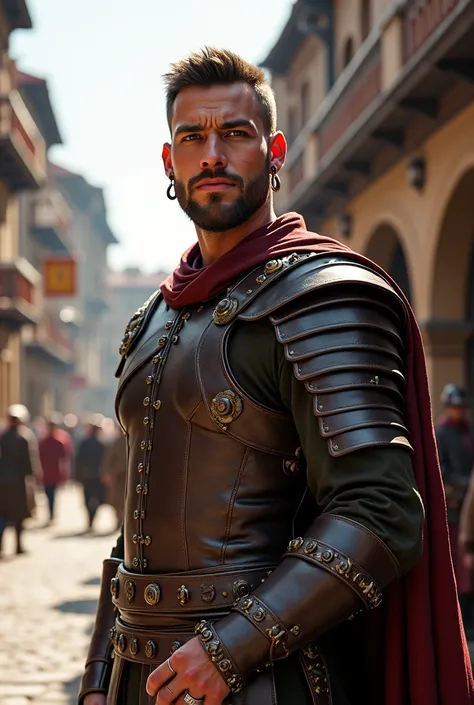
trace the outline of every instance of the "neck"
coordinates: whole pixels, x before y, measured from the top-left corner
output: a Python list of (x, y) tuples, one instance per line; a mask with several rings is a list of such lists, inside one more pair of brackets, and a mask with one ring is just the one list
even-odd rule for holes
[(204, 267), (213, 263), (232, 249), (252, 232), (266, 224), (275, 220), (276, 216), (270, 199), (244, 223), (238, 227), (220, 232), (211, 232), (196, 227), (197, 235)]

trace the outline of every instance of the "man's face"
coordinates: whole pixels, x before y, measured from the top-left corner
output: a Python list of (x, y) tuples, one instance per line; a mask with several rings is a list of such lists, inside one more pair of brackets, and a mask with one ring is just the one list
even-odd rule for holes
[(166, 172), (173, 171), (177, 198), (180, 205), (196, 226), (204, 230), (218, 232), (235, 228), (247, 221), (268, 200), (270, 191), (271, 137), (265, 129), (258, 98), (251, 86), (241, 83), (206, 87), (189, 87), (182, 90), (175, 101), (171, 124), (172, 141), (170, 150), (165, 144), (163, 155)]

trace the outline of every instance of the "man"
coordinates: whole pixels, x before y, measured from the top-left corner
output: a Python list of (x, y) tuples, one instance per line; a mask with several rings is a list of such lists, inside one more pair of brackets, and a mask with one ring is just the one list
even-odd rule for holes
[(48, 429), (47, 434), (39, 441), (39, 454), (42, 468), (43, 486), (48, 501), (49, 519), (48, 524), (54, 520), (54, 516), (56, 493), (57, 487), (67, 482), (69, 474), (69, 463), (71, 455), (68, 447), (65, 443), (59, 428), (61, 421), (61, 416), (56, 413), (51, 415), (48, 424)]
[[(332, 240), (307, 232), (302, 218), (294, 212), (276, 219), (271, 202), (286, 155), (285, 137), (277, 130), (275, 100), (262, 72), (228, 51), (207, 48), (176, 64), (166, 78), (171, 143), (163, 147), (163, 162), (170, 184), (167, 191), (195, 223), (198, 241), (184, 256), (176, 271), (130, 321), (122, 342), (116, 410), (127, 439), (128, 457), (124, 530), (111, 559), (106, 559), (95, 627), (79, 697), (87, 705), (114, 703), (290, 705), (408, 705), (466, 705), (472, 702), (471, 676), (450, 565), (441, 479), (435, 449), (421, 339), (412, 314), (400, 292), (376, 266)], [(429, 502), (422, 559), (423, 508), (420, 495)]]
[(87, 424), (85, 436), (79, 443), (76, 456), (75, 465), (75, 479), (83, 486), (84, 500), (88, 516), (88, 527), (90, 531), (93, 527), (93, 524), (97, 510), (104, 502), (104, 488), (101, 477), (101, 468), (105, 452), (105, 445), (98, 436), (101, 429), (101, 424), (94, 415)]
[(123, 517), (125, 490), (126, 468), (126, 446), (125, 437), (120, 427), (117, 425), (114, 429), (113, 436), (108, 442), (101, 470), (101, 481), (107, 491), (107, 501), (113, 508), (116, 515), (117, 527), (120, 528), (123, 521)]
[(30, 418), (27, 408), (21, 404), (14, 404), (8, 408), (7, 428), (0, 436), (0, 554), (1, 556), (3, 534), (7, 525), (13, 525), (16, 533), (16, 554), (26, 553), (22, 541), (23, 523), (26, 518), (30, 517), (35, 506), (34, 494), (35, 490), (35, 477), (38, 473), (39, 467), (37, 443), (34, 435), (26, 426)]

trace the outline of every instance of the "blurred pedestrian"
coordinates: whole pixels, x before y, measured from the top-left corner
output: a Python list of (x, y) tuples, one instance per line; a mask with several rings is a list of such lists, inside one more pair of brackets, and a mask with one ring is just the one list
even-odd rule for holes
[(48, 502), (49, 516), (48, 524), (54, 520), (54, 515), (56, 492), (58, 486), (67, 482), (69, 474), (69, 464), (71, 456), (70, 444), (68, 445), (65, 441), (61, 431), (58, 427), (62, 420), (60, 415), (56, 413), (51, 415), (47, 429), (47, 434), (39, 441), (39, 452), (42, 469), (43, 485)]
[(126, 467), (126, 442), (124, 434), (117, 424), (114, 436), (109, 442), (107, 446), (101, 470), (101, 476), (103, 484), (106, 489), (106, 500), (113, 508), (116, 514), (117, 526), (120, 527), (123, 521)]
[(444, 412), (436, 425), (436, 434), (439, 456), (447, 503), (448, 523), (453, 561), (457, 583), (460, 604), (466, 631), (471, 631), (474, 627), (474, 584), (472, 570), (466, 568), (459, 551), (459, 526), (461, 510), (465, 498), (474, 461), (474, 444), (471, 425), (468, 421), (466, 391), (455, 384), (447, 384), (443, 390), (441, 400), (444, 406)]
[(21, 554), (25, 552), (22, 541), (23, 525), (24, 519), (31, 517), (35, 507), (35, 479), (39, 474), (39, 459), (36, 439), (32, 431), (26, 427), (30, 417), (27, 408), (21, 404), (14, 404), (7, 411), (7, 428), (0, 436), (0, 556), (2, 549), (2, 541), (5, 528), (9, 525), (13, 525), (16, 533), (16, 553)]
[(101, 423), (94, 416), (87, 425), (85, 436), (79, 443), (75, 461), (75, 479), (83, 486), (84, 499), (89, 521), (89, 529), (92, 528), (97, 509), (104, 503), (105, 496), (104, 487), (101, 477), (101, 467), (103, 462), (106, 446), (98, 437), (101, 429)]

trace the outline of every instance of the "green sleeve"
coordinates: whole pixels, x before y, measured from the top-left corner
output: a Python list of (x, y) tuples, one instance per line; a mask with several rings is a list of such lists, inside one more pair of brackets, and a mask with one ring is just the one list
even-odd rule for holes
[(268, 318), (254, 323), (238, 323), (229, 344), (229, 362), (231, 370), (241, 387), (256, 401), (276, 409), (286, 408), (293, 417), (307, 465), (307, 481), (322, 513), (340, 514), (359, 522), (378, 535), (393, 552), (404, 572), (415, 564), (421, 553), (424, 513), (421, 499), (415, 484), (410, 452), (402, 448), (384, 447), (358, 450), (337, 458), (330, 455), (326, 440), (321, 437), (312, 406), (313, 398), (302, 383), (294, 377), (292, 364), (285, 359), (283, 347), (276, 339), (273, 327)]

